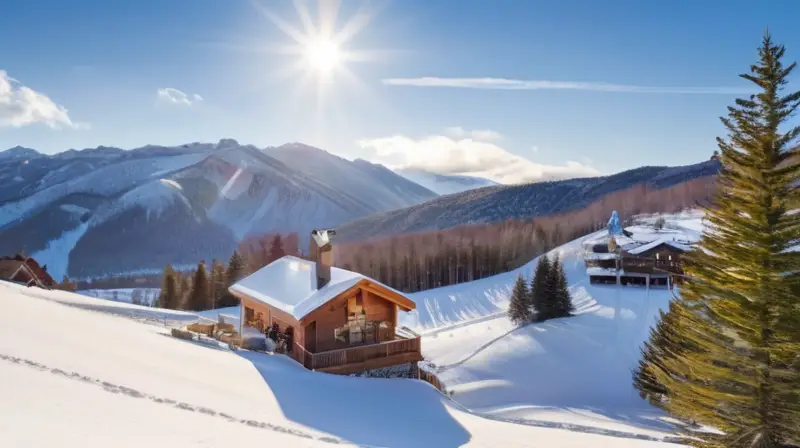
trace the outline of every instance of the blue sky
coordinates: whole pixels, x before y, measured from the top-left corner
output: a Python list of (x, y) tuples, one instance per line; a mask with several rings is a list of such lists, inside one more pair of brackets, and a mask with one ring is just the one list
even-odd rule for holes
[[(349, 158), (360, 157), (392, 165), (480, 175), (507, 182), (610, 173), (643, 165), (680, 165), (708, 159), (722, 130), (718, 118), (747, 83), (737, 77), (754, 61), (763, 31), (768, 27), (777, 41), (786, 44), (788, 60), (800, 59), (799, 3), (788, 0), (761, 3), (742, 1), (633, 1), (407, 0), (323, 2), (323, 17), (338, 9), (333, 31), (341, 31), (349, 20), (363, 25), (339, 50), (357, 60), (345, 60), (325, 78), (307, 64), (302, 54), (286, 54), (285, 49), (298, 45), (264, 10), (303, 32), (302, 22), (292, 1), (210, 0), (8, 0), (0, 13), (0, 68), (12, 92), (3, 93), (0, 79), (0, 149), (22, 144), (47, 153), (103, 145), (131, 148), (150, 143), (168, 145), (232, 138), (261, 147), (299, 140)], [(305, 2), (317, 26), (318, 1)]]

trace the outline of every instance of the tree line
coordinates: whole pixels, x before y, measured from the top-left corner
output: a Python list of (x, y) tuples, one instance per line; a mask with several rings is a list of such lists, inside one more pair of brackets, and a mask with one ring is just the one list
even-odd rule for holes
[(783, 93), (795, 64), (783, 65), (784, 48), (766, 35), (759, 50), (759, 59), (742, 78), (754, 83), (755, 94), (737, 101), (722, 120), (728, 135), (717, 140), (722, 168), (718, 178), (719, 188), (704, 216), (712, 230), (706, 232), (698, 248), (685, 257), (685, 280), (678, 295), (662, 313), (642, 351), (642, 358), (632, 381), (643, 397), (685, 423), (715, 428), (718, 432), (686, 433), (696, 438), (693, 444), (711, 447), (783, 448), (800, 446), (800, 252), (796, 251), (800, 241), (800, 162), (799, 127), (790, 127), (788, 121), (800, 105), (800, 92)]
[(574, 310), (566, 276), (561, 263), (557, 256), (552, 263), (547, 255), (540, 256), (529, 286), (522, 274), (518, 276), (509, 302), (508, 316), (511, 321), (518, 325), (530, 322), (540, 322), (550, 319), (571, 316)]

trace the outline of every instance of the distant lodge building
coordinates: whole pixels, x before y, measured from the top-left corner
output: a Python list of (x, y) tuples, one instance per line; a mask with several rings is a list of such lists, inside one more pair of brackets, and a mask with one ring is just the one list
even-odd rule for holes
[(284, 256), (231, 286), (230, 291), (241, 300), (242, 315), (240, 333), (244, 339), (260, 334), (272, 327), (277, 326), (290, 356), (306, 368), (331, 373), (347, 374), (406, 364), (413, 368), (422, 358), (419, 336), (398, 327), (398, 313), (414, 310), (417, 304), (400, 292), (363, 275), (332, 266), (333, 249), (327, 231), (313, 231), (310, 245), (311, 261), (291, 256)]
[(0, 280), (7, 281), (28, 286), (35, 286), (48, 289), (57, 284), (52, 277), (47, 273), (46, 266), (40, 266), (35, 259), (18, 254), (10, 257), (0, 257)]
[(614, 231), (610, 225), (608, 234), (583, 242), (585, 264), (591, 284), (608, 284), (658, 286), (670, 287), (683, 276), (682, 256), (693, 248), (693, 242), (683, 238), (682, 234), (671, 231), (662, 231), (651, 229), (647, 232), (638, 233), (619, 228), (618, 224)]

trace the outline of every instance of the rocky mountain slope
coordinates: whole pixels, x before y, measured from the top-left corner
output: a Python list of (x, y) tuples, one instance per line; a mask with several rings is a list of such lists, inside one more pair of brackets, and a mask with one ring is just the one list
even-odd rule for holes
[(679, 167), (642, 167), (608, 176), (565, 180), (522, 185), (487, 187), (444, 196), (406, 208), (389, 211), (353, 220), (337, 227), (337, 240), (344, 242), (394, 234), (422, 231), (445, 229), (462, 225), (499, 222), (508, 219), (521, 219), (555, 214), (580, 209), (608, 194), (642, 184), (657, 189), (669, 187), (701, 177), (715, 175), (719, 169), (719, 161), (711, 160), (701, 163)]
[(158, 270), (168, 263), (176, 265), (196, 264), (200, 259), (227, 258), (239, 240), (248, 235), (276, 231), (305, 233), (316, 227), (332, 226), (358, 217), (415, 204), (436, 197), (434, 193), (380, 166), (361, 161), (350, 162), (315, 148), (296, 143), (276, 148), (261, 149), (229, 139), (214, 144), (196, 143), (173, 147), (149, 146), (128, 151), (117, 148), (102, 147), (47, 156), (23, 147), (0, 153), (0, 253), (11, 253), (22, 250), (40, 260), (58, 280), (64, 275), (79, 278)]

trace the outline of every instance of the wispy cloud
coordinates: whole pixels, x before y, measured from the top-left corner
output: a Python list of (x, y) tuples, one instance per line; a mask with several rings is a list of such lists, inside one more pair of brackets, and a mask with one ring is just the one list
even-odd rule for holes
[[(361, 148), (370, 151), (372, 160), (396, 169), (417, 169), (442, 174), (456, 174), (469, 175), (487, 178), (501, 183), (512, 184), (569, 178), (595, 176), (600, 173), (592, 167), (575, 161), (567, 161), (562, 165), (553, 165), (537, 163), (527, 158), (511, 153), (494, 142), (474, 138), (474, 133), (460, 128), (448, 128), (443, 135), (434, 135), (421, 138), (413, 138), (400, 135), (371, 139), (365, 139), (358, 142)], [(478, 135), (500, 137), (498, 133), (491, 131), (478, 131)], [(453, 136), (454, 131), (459, 131), (460, 136)]]
[(88, 124), (81, 124), (75, 123), (70, 119), (67, 109), (55, 103), (46, 95), (20, 84), (17, 80), (8, 76), (7, 72), (0, 70), (0, 127), (20, 127), (37, 123), (41, 123), (53, 129), (59, 129), (63, 127), (76, 129), (81, 128), (88, 128)]
[(574, 90), (625, 93), (680, 94), (710, 94), (743, 95), (752, 93), (753, 89), (725, 86), (696, 86), (692, 87), (647, 86), (593, 82), (554, 81), (544, 80), (528, 80), (497, 78), (453, 78), (431, 77), (421, 77), (417, 78), (388, 78), (381, 81), (384, 85), (401, 86), (476, 89), (514, 90)]
[(490, 130), (476, 130), (468, 131), (459, 126), (456, 126), (445, 129), (445, 134), (451, 137), (459, 139), (468, 138), (480, 141), (496, 141), (502, 139), (502, 135), (500, 133)]
[(159, 88), (157, 92), (157, 100), (162, 103), (192, 106), (204, 101), (202, 97), (198, 94), (189, 95), (178, 89), (167, 87), (169, 88)]

